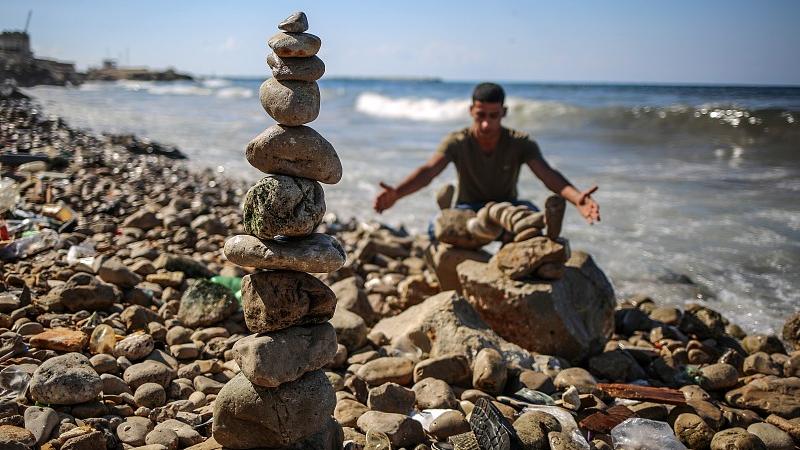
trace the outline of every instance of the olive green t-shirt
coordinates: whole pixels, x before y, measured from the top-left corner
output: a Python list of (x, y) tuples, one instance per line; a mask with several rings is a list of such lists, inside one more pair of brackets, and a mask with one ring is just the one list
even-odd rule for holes
[(468, 127), (447, 135), (437, 150), (455, 164), (458, 176), (457, 203), (472, 203), (494, 201), (508, 201), (517, 199), (517, 184), (521, 166), (528, 161), (541, 157), (540, 148), (526, 133), (502, 127), (497, 147), (490, 155), (482, 151), (478, 142), (471, 134)]

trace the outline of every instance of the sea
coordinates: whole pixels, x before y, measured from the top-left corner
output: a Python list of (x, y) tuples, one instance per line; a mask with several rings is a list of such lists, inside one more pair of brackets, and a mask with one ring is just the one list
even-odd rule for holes
[[(589, 226), (572, 207), (567, 210), (564, 233), (573, 249), (587, 250), (610, 278), (620, 301), (640, 293), (651, 296), (659, 305), (681, 306), (697, 301), (719, 311), (748, 332), (779, 333), (787, 317), (800, 309), (800, 87), (580, 84), (506, 82), (508, 112), (503, 125), (528, 132), (539, 144), (545, 158), (581, 190), (597, 184), (595, 199), (600, 205), (602, 222)], [(452, 165), (429, 186), (380, 215), (371, 209), (381, 181), (395, 185), (432, 154), (446, 133), (469, 125), (469, 97), (475, 82), (407, 79), (324, 79), (320, 81), (322, 104), (320, 117), (310, 125), (332, 142), (343, 162), (344, 175), (340, 184), (325, 187), (328, 210), (342, 219), (376, 220), (422, 233), (437, 210), (434, 197), (438, 188), (456, 179)], [(96, 82), (74, 87), (37, 87), (25, 90), (43, 106), (45, 113), (63, 117), (69, 124), (99, 133), (131, 133), (179, 148), (189, 156), (191, 165), (215, 170), (251, 182), (264, 175), (248, 165), (243, 152), (248, 141), (274, 122), (259, 105), (258, 88), (263, 79), (212, 78), (189, 82)], [(550, 193), (528, 169), (520, 175), (519, 196), (541, 205)]]

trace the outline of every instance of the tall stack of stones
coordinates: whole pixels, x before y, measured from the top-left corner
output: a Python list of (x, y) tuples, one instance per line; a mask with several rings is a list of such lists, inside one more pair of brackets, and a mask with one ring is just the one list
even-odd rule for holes
[(245, 235), (232, 236), (225, 244), (224, 253), (229, 262), (258, 270), (244, 277), (242, 283), (242, 303), (247, 327), (253, 334), (239, 340), (234, 347), (241, 373), (227, 383), (219, 393), (214, 406), (213, 436), (221, 446), (237, 449), (262, 448), (297, 448), (326, 450), (342, 446), (342, 429), (332, 417), (336, 401), (334, 391), (322, 368), (332, 360), (337, 350), (336, 332), (328, 322), (335, 310), (336, 296), (325, 284), (309, 273), (324, 273), (338, 270), (345, 263), (345, 252), (335, 238), (314, 232), (325, 214), (324, 194), (320, 183), (336, 184), (342, 177), (341, 163), (332, 145), (306, 124), (316, 119), (320, 108), (320, 92), (316, 81), (324, 74), (324, 63), (316, 56), (321, 44), (320, 38), (309, 33), (306, 15), (299, 11), (279, 24), (280, 31), (267, 42), (272, 51), (266, 60), (274, 76), (261, 84), (260, 100), (267, 113), (277, 122), (247, 144), (246, 155), (250, 164), (268, 174), (247, 191), (242, 207)]

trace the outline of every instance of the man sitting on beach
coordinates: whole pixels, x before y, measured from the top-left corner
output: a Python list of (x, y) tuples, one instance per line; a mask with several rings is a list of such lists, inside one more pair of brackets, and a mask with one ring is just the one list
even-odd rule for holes
[[(591, 197), (598, 186), (579, 192), (560, 172), (552, 168), (541, 155), (538, 145), (526, 133), (503, 127), (500, 122), (507, 112), (504, 102), (505, 94), (501, 86), (493, 83), (481, 83), (475, 87), (469, 112), (473, 120), (471, 126), (448, 134), (433, 156), (409, 175), (396, 188), (380, 181), (382, 190), (374, 200), (374, 209), (379, 213), (391, 207), (401, 198), (409, 195), (426, 186), (445, 169), (449, 162), (454, 162), (457, 171), (458, 184), (455, 208), (478, 210), (490, 201), (501, 202), (506, 201), (516, 205), (525, 205), (534, 210), (539, 210), (531, 202), (517, 199), (517, 182), (522, 164), (526, 164), (547, 188), (573, 204), (589, 224), (600, 221), (599, 206)], [(445, 200), (443, 207), (449, 207), (453, 204)]]

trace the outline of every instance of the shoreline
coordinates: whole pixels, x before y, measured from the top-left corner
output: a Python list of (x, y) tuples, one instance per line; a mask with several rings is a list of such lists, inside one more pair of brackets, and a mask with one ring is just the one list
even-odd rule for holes
[[(30, 239), (19, 251), (43, 250), (26, 257), (1, 260), (0, 325), (3, 342), (0, 365), (32, 375), (42, 363), (64, 353), (84, 352), (97, 373), (101, 361), (111, 368), (107, 373), (125, 382), (129, 392), (103, 393), (103, 401), (81, 402), (79, 406), (51, 406), (75, 419), (41, 439), (61, 436), (88, 425), (82, 436), (111, 436), (121, 445), (120, 425), (140, 416), (158, 424), (173, 418), (191, 427), (196, 434), (179, 442), (182, 449), (210, 437), (211, 405), (221, 385), (239, 370), (232, 360), (232, 344), (246, 331), (239, 312), (214, 327), (196, 326), (199, 337), (178, 343), (171, 338), (174, 329), (183, 328), (175, 315), (191, 279), (219, 275), (236, 278), (247, 272), (225, 262), (221, 250), (226, 238), (242, 232), (239, 203), (249, 184), (212, 170), (192, 171), (187, 164), (158, 155), (136, 155), (109, 136), (97, 136), (69, 128), (61, 119), (44, 119), (34, 100), (5, 101), (1, 114), (6, 125), (20, 119), (22, 127), (15, 145), (43, 148), (70, 156), (66, 170), (18, 180), (22, 198), (16, 208), (34, 215), (27, 221), (52, 231), (22, 236), (19, 228), (17, 240)], [(572, 400), (566, 392), (573, 385), (583, 391), (576, 412), (581, 419), (602, 408), (590, 406), (591, 394), (608, 401), (610, 393), (596, 391), (598, 381), (631, 382), (641, 378), (658, 387), (681, 387), (689, 402), (685, 413), (698, 416), (714, 431), (765, 421), (770, 414), (798, 417), (800, 404), (790, 410), (771, 411), (772, 406), (728, 400), (727, 393), (762, 380), (799, 380), (800, 360), (797, 343), (781, 343), (778, 338), (746, 333), (704, 305), (687, 312), (672, 308), (658, 308), (654, 300), (641, 297), (617, 302), (615, 330), (602, 353), (579, 363), (581, 378), (564, 382), (567, 361), (549, 356), (544, 365), (521, 367), (510, 364), (501, 370), (518, 386), (545, 391), (563, 406)], [(353, 410), (366, 414), (363, 379), (370, 363), (387, 357), (412, 358), (366, 327), (420, 305), (438, 289), (423, 258), (425, 239), (374, 223), (342, 222), (329, 213), (320, 231), (338, 236), (351, 260), (345, 268), (321, 279), (331, 285), (357, 275), (364, 281), (336, 292), (365, 325), (337, 325), (337, 330), (358, 334), (359, 344), (352, 344), (328, 369), (328, 377), (339, 392), (336, 417), (346, 428), (345, 438), (358, 443), (364, 431)], [(125, 375), (126, 364), (151, 358), (162, 358), (175, 366), (173, 378), (163, 386), (170, 402), (145, 403), (133, 397), (134, 387)], [(116, 346), (145, 330), (152, 348), (143, 356), (113, 350), (114, 356), (127, 358), (113, 363), (96, 350), (95, 332), (103, 324), (114, 329)], [(100, 295), (76, 308), (57, 294), (73, 288), (81, 274), (90, 274), (91, 293), (115, 285), (112, 303)], [(477, 398), (463, 395), (470, 390), (456, 385), (450, 392), (462, 401), (448, 406), (464, 413)], [(646, 412), (629, 404), (640, 416), (668, 422), (673, 410), (663, 405)], [(513, 417), (522, 411), (518, 401), (500, 401), (514, 392), (500, 391), (492, 397)], [(32, 403), (28, 389), (17, 393), (15, 418)], [(733, 367), (737, 375), (720, 381), (710, 368), (722, 364)], [(762, 395), (779, 395), (785, 385), (758, 391)], [(11, 225), (25, 227), (21, 214)], [(539, 384), (524, 381), (535, 372)], [(418, 365), (433, 359), (416, 355)], [(11, 419), (9, 425), (21, 427), (19, 419)], [(200, 361), (215, 361), (201, 370)], [(3, 129), (3, 140), (13, 134)], [(62, 202), (61, 208), (44, 208)], [(541, 374), (554, 386), (549, 389)], [(0, 253), (8, 255), (8, 245)]]

